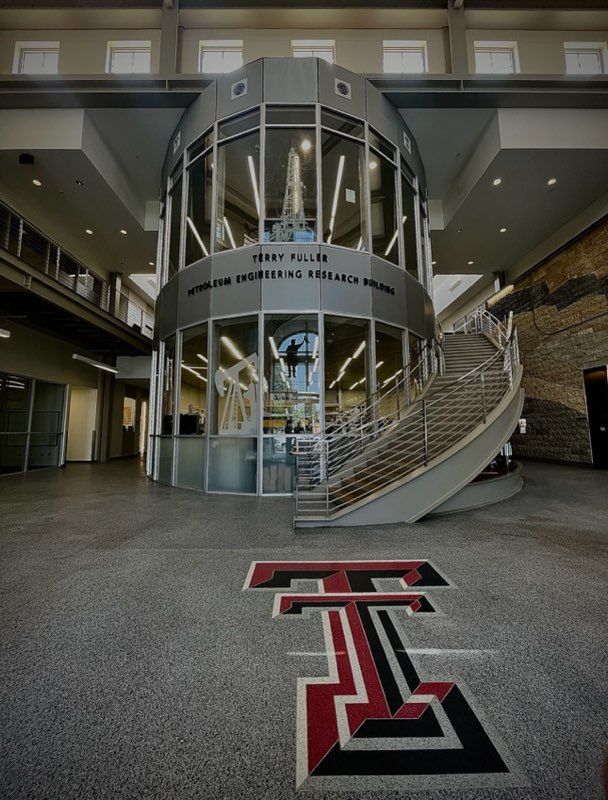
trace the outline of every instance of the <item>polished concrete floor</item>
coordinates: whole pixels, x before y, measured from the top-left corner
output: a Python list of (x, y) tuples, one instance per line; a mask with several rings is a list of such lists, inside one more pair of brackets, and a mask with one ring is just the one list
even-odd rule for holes
[[(407, 526), (292, 532), (290, 500), (199, 495), (148, 483), (137, 463), (82, 466), (0, 479), (1, 621), (0, 798), (181, 798), (280, 800), (314, 793), (313, 797), (516, 799), (599, 800), (601, 763), (608, 743), (608, 472), (526, 463), (524, 492), (502, 505)], [(253, 560), (306, 561), (427, 558), (453, 585), (427, 591), (443, 614), (407, 620), (407, 636), (424, 679), (452, 680), (465, 687), (489, 731), (513, 765), (513, 786), (502, 788), (474, 775), (457, 781), (448, 775), (423, 790), (414, 782), (396, 791), (370, 779), (357, 790), (329, 790), (305, 783), (296, 791), (296, 679), (328, 673), (319, 617), (282, 619), (272, 618), (273, 593), (241, 590)]]

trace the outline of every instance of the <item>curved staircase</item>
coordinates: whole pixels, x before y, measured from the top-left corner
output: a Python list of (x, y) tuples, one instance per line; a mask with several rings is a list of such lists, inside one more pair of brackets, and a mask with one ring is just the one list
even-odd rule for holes
[(471, 319), (458, 332), (445, 334), (440, 342), (432, 342), (425, 350), (416, 373), (404, 375), (395, 385), (373, 395), (343, 418), (341, 425), (323, 437), (311, 437), (298, 443), (295, 527), (362, 525), (395, 522), (414, 522), (438, 507), (468, 484), (495, 456), (509, 439), (521, 413), (523, 394), (516, 333), (512, 328), (512, 317), (505, 326), (484, 310)]

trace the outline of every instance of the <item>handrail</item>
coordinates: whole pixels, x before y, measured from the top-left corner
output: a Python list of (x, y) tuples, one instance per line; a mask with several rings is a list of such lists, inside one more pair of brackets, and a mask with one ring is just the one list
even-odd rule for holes
[(392, 420), (388, 426), (379, 426), (374, 418), (359, 429), (340, 436), (331, 435), (300, 440), (297, 455), (296, 506), (298, 511), (326, 517), (364, 499), (431, 461), (483, 422), (513, 386), (514, 374), (519, 361), (517, 337), (510, 318), (505, 327), (485, 309), (465, 323), (468, 332), (485, 333), (497, 344), (497, 351), (476, 367), (448, 384), (434, 398), (423, 397), (408, 407), (403, 417)]
[(139, 329), (142, 335), (152, 339), (154, 326), (154, 318), (122, 292), (111, 287), (110, 283), (97, 275), (38, 228), (5, 203), (0, 200), (0, 249), (7, 251), (21, 260), (77, 294), (107, 313), (131, 327)]

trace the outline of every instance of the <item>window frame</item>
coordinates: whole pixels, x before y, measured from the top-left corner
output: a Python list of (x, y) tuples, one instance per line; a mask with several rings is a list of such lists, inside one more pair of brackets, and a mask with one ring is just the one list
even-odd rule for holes
[[(608, 42), (586, 42), (564, 41), (564, 71), (566, 75), (582, 76), (605, 75), (608, 71)], [(567, 54), (574, 54), (579, 55), (584, 53), (589, 54), (597, 54), (600, 68), (599, 72), (568, 71)]]
[[(475, 69), (475, 74), (484, 75), (503, 75), (520, 74), (520, 69), (518, 47), (518, 43), (515, 41), (474, 40), (473, 52)], [(477, 55), (482, 54), (507, 53), (511, 54), (513, 69), (507, 72), (499, 71), (479, 71), (477, 68)]]
[[(50, 75), (54, 75), (59, 74), (59, 65), (60, 41), (16, 41), (13, 60), (13, 74)], [(50, 72), (45, 71), (32, 73), (23, 71), (23, 62), (24, 56), (28, 53), (57, 54), (57, 70)]]
[[(425, 40), (383, 40), (383, 73), (388, 74), (425, 74), (429, 72), (428, 49), (428, 42)], [(398, 53), (402, 56), (407, 53), (419, 53), (422, 57), (423, 69), (414, 71), (410, 70), (402, 69), (397, 72), (386, 69), (386, 56), (391, 53)]]
[[(152, 52), (152, 44), (151, 40), (112, 40), (107, 42), (106, 65), (106, 74), (126, 75), (131, 74), (150, 74), (152, 66), (151, 60)], [(111, 68), (114, 55), (118, 53), (129, 53), (133, 54), (138, 53), (147, 53), (149, 58), (148, 70), (143, 72), (133, 70), (127, 71), (115, 71)]]
[[(307, 58), (305, 57), (319, 58), (331, 64), (336, 64), (336, 41), (333, 39), (291, 39), (291, 58)], [(326, 52), (331, 53), (331, 60), (326, 58), (319, 53)]]
[[(199, 41), (197, 67), (199, 74), (206, 74), (210, 75), (217, 74), (228, 74), (242, 67), (244, 63), (243, 48), (243, 39), (206, 39)], [(219, 53), (223, 54), (228, 52), (239, 53), (241, 58), (241, 63), (233, 68), (219, 71), (211, 71), (203, 68), (203, 62), (205, 53)]]

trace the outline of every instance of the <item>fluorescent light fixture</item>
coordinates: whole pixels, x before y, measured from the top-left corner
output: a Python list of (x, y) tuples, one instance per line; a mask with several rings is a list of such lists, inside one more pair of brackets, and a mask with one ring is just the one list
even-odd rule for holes
[(380, 368), (384, 363), (383, 359), (376, 364), (376, 370)]
[(352, 357), (348, 357), (343, 364), (339, 371), (339, 372), (343, 373), (346, 369), (352, 360)]
[(358, 384), (359, 383), (358, 381), (354, 383), (349, 387), (349, 391), (354, 389)]
[(194, 369), (182, 363), (182, 369), (186, 370), (205, 382), (207, 382), (207, 378), (201, 375)]
[(388, 256), (394, 245), (397, 239), (398, 235), (398, 230), (395, 230), (395, 231), (392, 237), (384, 254), (386, 256)]
[(449, 288), (448, 291), (452, 292), (453, 291), (459, 286), (462, 284), (462, 280), (461, 279), (457, 279)]
[(313, 360), (317, 359), (318, 352), (319, 338), (318, 336), (315, 336), (315, 341), (313, 347), (313, 351), (312, 356)]
[(260, 199), (253, 157), (250, 154), (247, 158), (250, 177), (254, 194), (255, 203), (258, 216), (260, 215)]
[(197, 353), (197, 357), (200, 358), (203, 362), (208, 363), (208, 362), (207, 358), (203, 355), (199, 353)]
[(318, 368), (319, 363), (319, 359), (317, 358), (315, 358), (313, 366), (312, 374), (314, 375)]
[(6, 339), (10, 338), (11, 334), (11, 332), (5, 329), (0, 329), (0, 338), (4, 338)]
[(33, 185), (37, 187), (41, 187), (42, 185), (42, 181), (36, 178), (35, 177), (32, 181)]
[(73, 359), (86, 363), (98, 369), (106, 371), (115, 374), (119, 373), (117, 369), (106, 364), (75, 353), (72, 356)]
[(498, 177), (493, 180), (492, 185), (496, 187), (502, 184), (502, 178)]
[(356, 250), (361, 250), (363, 246), (363, 237), (360, 237), (359, 241), (357, 245)]
[(187, 222), (205, 257), (209, 256), (209, 253), (201, 237), (200, 236), (198, 231), (191, 218), (187, 215)]
[(356, 350), (353, 355), (353, 359), (356, 359), (361, 353), (365, 347), (366, 343), (364, 339), (360, 344)]
[(339, 159), (334, 192), (331, 211), (329, 227), (330, 232), (330, 236), (328, 239), (328, 243), (331, 239), (331, 235), (333, 234), (333, 230), (339, 197), (340, 187), (342, 179), (345, 161), (345, 156), (341, 155)]
[(229, 337), (225, 336), (221, 336), (221, 340), (227, 348), (238, 360), (242, 360), (244, 357)]
[(276, 360), (280, 359), (279, 353), (274, 340), (272, 336), (269, 336), (268, 339), (274, 356)]
[(336, 379), (337, 382), (340, 382), (345, 373), (345, 372), (343, 369), (338, 375)]
[(228, 220), (225, 215), (224, 217), (223, 215), (223, 221), (226, 229), (233, 249), (236, 249), (236, 245), (234, 237)]
[(467, 263), (469, 266), (474, 264), (474, 261), (473, 260), (469, 260)]
[(331, 389), (335, 386), (336, 382), (336, 380), (335, 380), (330, 384), (329, 388)]

